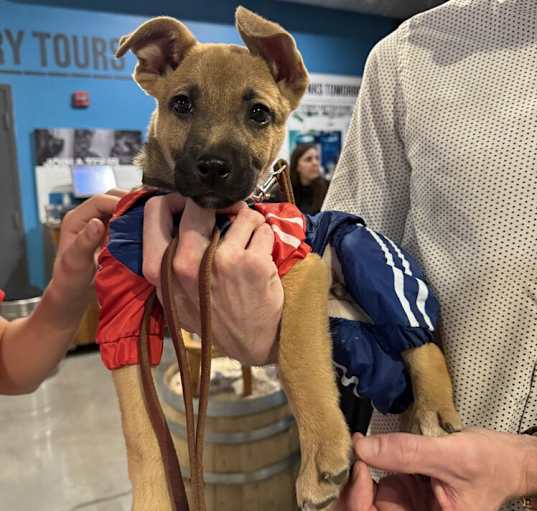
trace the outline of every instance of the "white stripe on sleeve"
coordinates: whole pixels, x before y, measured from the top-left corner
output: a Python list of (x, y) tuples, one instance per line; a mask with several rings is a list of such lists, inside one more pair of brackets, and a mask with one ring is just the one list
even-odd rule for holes
[(296, 249), (300, 246), (301, 242), (299, 239), (287, 233), (286, 233), (276, 225), (272, 224), (271, 226), (273, 230), (278, 236), (281, 240), (283, 242), (291, 246)]
[[(418, 285), (418, 295), (416, 301), (416, 305), (422, 316), (430, 331), (434, 331), (434, 327), (430, 318), (426, 311), (426, 303), (429, 293), (427, 285), (421, 279), (414, 277)], [(396, 244), (390, 239), (386, 238), (389, 242), (400, 259), (407, 275), (413, 277), (409, 262)]]
[(294, 223), (298, 225), (302, 228), (304, 228), (304, 221), (302, 217), (281, 217), (272, 213), (268, 213), (265, 218), (274, 218), (280, 221), (282, 221)]
[(418, 327), (420, 326), (412, 311), (409, 303), (404, 293), (404, 278), (402, 270), (395, 266), (392, 254), (377, 233), (366, 227), (367, 232), (370, 234), (380, 247), (384, 254), (386, 259), (386, 264), (392, 268), (394, 279), (394, 290), (405, 313), (411, 327)]

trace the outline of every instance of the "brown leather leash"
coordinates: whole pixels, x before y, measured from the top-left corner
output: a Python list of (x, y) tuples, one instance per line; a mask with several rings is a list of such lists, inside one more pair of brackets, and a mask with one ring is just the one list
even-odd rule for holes
[(274, 172), (277, 172), (278, 183), (282, 192), (286, 202), (293, 204), (295, 204), (295, 199), (291, 182), (288, 164), (285, 160), (281, 159), (276, 162), (274, 166)]
[(168, 491), (172, 505), (173, 511), (188, 511), (189, 507), (184, 484), (180, 471), (180, 467), (177, 455), (169, 429), (159, 401), (152, 376), (149, 355), (149, 348), (148, 327), (151, 313), (157, 294), (153, 293), (146, 304), (144, 314), (141, 333), (138, 343), (140, 358), (140, 365), (143, 397), (150, 420), (161, 452)]
[[(194, 420), (193, 393), (190, 368), (183, 337), (181, 331), (179, 317), (173, 297), (173, 258), (176, 252), (178, 237), (173, 238), (164, 255), (161, 266), (162, 301), (167, 325), (171, 335), (181, 377), (185, 413), (191, 484), (191, 508), (188, 501), (179, 462), (172, 438), (154, 386), (149, 359), (149, 340), (148, 335), (150, 315), (155, 301), (155, 294), (151, 295), (146, 305), (139, 343), (142, 390), (147, 411), (161, 452), (168, 491), (170, 496), (172, 511), (205, 511), (203, 468), (203, 449), (210, 380), (212, 337), (211, 304), (211, 281), (213, 260), (220, 238), (220, 230), (215, 226), (210, 243), (204, 254), (199, 270), (199, 292), (202, 346), (201, 351), (201, 369), (197, 425)], [(271, 174), (262, 186), (258, 187), (258, 193), (253, 197), (257, 201), (266, 199), (271, 188), (277, 179), (286, 201), (294, 204), (294, 197), (286, 160), (279, 160), (274, 166)], [(244, 386), (251, 388), (251, 374), (245, 376)]]

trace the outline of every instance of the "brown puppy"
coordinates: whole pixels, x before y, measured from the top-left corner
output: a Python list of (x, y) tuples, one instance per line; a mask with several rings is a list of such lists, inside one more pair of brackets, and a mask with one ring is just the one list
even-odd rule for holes
[[(198, 43), (188, 29), (177, 20), (165, 17), (152, 19), (121, 40), (118, 57), (131, 49), (139, 58), (134, 77), (141, 88), (157, 100), (157, 107), (151, 119), (147, 146), (139, 161), (144, 171), (144, 183), (179, 192), (191, 198), (203, 207), (220, 208), (245, 198), (252, 192), (260, 176), (269, 169), (283, 142), (287, 117), (297, 106), (307, 86), (307, 73), (292, 36), (281, 27), (239, 7), (236, 14), (237, 28), (247, 48), (231, 45)], [(284, 276), (285, 303), (280, 333), (279, 362), (281, 378), (299, 429), (302, 459), (297, 485), (297, 503), (304, 509), (325, 509), (336, 499), (347, 476), (351, 449), (350, 436), (338, 403), (338, 395), (331, 359), (331, 345), (328, 326), (328, 301), (332, 278), (329, 264), (316, 255), (310, 255)], [(113, 371), (120, 402), (129, 458), (129, 470), (134, 489), (134, 509), (164, 511), (170, 508), (158, 447), (141, 399), (138, 367), (133, 366)], [(438, 415), (443, 421), (459, 425), (452, 403), (451, 386), (443, 358), (437, 347), (425, 346), (407, 353), (417, 399), (415, 422), (425, 433), (438, 433)]]

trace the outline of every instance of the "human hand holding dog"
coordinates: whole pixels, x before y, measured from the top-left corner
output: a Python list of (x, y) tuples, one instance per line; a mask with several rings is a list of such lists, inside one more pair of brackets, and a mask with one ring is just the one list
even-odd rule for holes
[[(478, 429), (469, 429), (449, 436), (436, 438), (397, 433), (367, 437), (355, 435), (353, 439), (355, 452), (360, 461), (355, 465), (352, 478), (342, 494), (334, 511), (467, 511), (471, 510), (494, 511), (509, 499), (537, 493), (537, 438), (526, 435), (518, 435)], [(378, 484), (373, 482), (367, 465), (397, 474), (382, 478)], [(416, 477), (411, 474), (424, 474), (431, 479)]]
[[(213, 322), (215, 343), (222, 352), (246, 365), (259, 365), (275, 361), (276, 355), (276, 340), (283, 303), (283, 288), (271, 255), (275, 236), (261, 214), (248, 208), (244, 203), (239, 203), (224, 211), (234, 217), (233, 224), (218, 247), (215, 255), (212, 285)], [(160, 294), (160, 268), (163, 255), (172, 238), (174, 214), (183, 211), (178, 233), (179, 241), (173, 261), (175, 279), (174, 294), (183, 328), (191, 332), (200, 333), (198, 282), (199, 267), (204, 253), (210, 242), (215, 222), (215, 210), (201, 208), (192, 201), (176, 194), (151, 198), (145, 206), (144, 220), (143, 272), (146, 279), (154, 285)]]
[(104, 194), (93, 196), (78, 207), (67, 213), (62, 221), (59, 243), (54, 265), (52, 280), (49, 287), (48, 292), (56, 295), (62, 306), (61, 317), (57, 320), (66, 319), (70, 314), (75, 316), (80, 307), (85, 308), (91, 291), (96, 269), (96, 263), (95, 256), (105, 232), (105, 224), (112, 215), (121, 197), (128, 192), (114, 189)]
[(108, 193), (92, 197), (66, 215), (62, 221), (59, 246), (55, 261), (52, 279), (36, 309), (30, 316), (9, 322), (0, 317), (0, 393), (11, 394), (27, 393), (35, 390), (56, 366), (63, 357), (79, 327), (80, 322), (89, 300), (96, 268), (95, 255), (105, 231), (105, 223), (113, 213), (123, 192), (115, 190)]

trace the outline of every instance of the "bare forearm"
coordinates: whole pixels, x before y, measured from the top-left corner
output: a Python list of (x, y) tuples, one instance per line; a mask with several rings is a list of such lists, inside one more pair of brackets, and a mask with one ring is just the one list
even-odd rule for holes
[(524, 436), (527, 451), (526, 460), (527, 469), (526, 470), (526, 489), (524, 495), (537, 495), (537, 436)]
[(123, 192), (114, 191), (109, 194), (94, 196), (67, 214), (62, 221), (61, 233), (57, 256), (54, 267), (53, 278), (45, 292), (39, 305), (30, 317), (10, 323), (0, 317), (0, 393), (9, 394), (17, 394), (31, 392), (46, 378), (63, 357), (75, 335), (92, 292), (92, 284), (95, 274), (95, 257), (105, 232), (105, 223), (112, 215)]
[(67, 305), (61, 300), (57, 289), (52, 284), (45, 292), (39, 305), (31, 316), (14, 321), (3, 325), (0, 335), (0, 394), (17, 394), (33, 392), (58, 364), (64, 356), (75, 335), (88, 300), (80, 298), (79, 303), (72, 302)]

